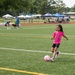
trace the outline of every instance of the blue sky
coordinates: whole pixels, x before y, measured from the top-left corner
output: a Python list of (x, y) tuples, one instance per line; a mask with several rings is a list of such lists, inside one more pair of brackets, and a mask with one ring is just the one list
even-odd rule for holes
[(75, 4), (75, 0), (63, 0), (64, 3), (69, 7), (71, 7)]

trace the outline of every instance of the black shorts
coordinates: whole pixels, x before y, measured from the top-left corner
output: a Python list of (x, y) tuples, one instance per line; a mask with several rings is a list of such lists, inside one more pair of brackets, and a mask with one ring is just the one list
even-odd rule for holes
[(7, 26), (7, 24), (4, 25)]
[(17, 27), (17, 25), (16, 24), (12, 24), (12, 26)]
[(54, 48), (56, 48), (54, 47), (59, 48), (60, 44), (53, 44), (52, 47)]

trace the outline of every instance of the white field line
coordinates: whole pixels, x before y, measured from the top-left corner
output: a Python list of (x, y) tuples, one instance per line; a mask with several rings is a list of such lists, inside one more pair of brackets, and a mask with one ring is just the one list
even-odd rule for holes
[[(46, 53), (51, 54), (53, 52), (45, 51), (33, 50), (20, 49), (8, 48), (1, 48), (0, 46), (0, 50), (4, 50), (17, 51), (26, 52), (39, 53)], [(75, 56), (75, 54), (73, 53), (62, 53), (62, 52), (59, 54), (64, 55), (68, 55)]]
[(25, 35), (30, 36), (50, 36), (50, 34), (26, 34), (14, 33), (0, 33), (0, 35), (10, 35), (8, 36), (13, 35), (20, 35), (20, 36), (22, 35), (25, 36), (23, 35), (27, 36)]
[[(22, 34), (18, 33), (0, 33), (0, 35), (23, 35), (27, 36), (25, 35), (30, 36), (51, 36), (53, 34), (26, 34), (20, 33)], [(69, 37), (75, 37), (75, 35), (66, 35)]]
[[(31, 37), (51, 37), (52, 34), (25, 34), (13, 33), (0, 33), (0, 36), (18, 36)], [(67, 37), (71, 38), (75, 38), (75, 35), (70, 36), (72, 35), (67, 35)]]
[(53, 27), (36, 27), (30, 28), (31, 27), (27, 28), (23, 28), (26, 29), (46, 29), (55, 28)]
[[(55, 27), (34, 27), (32, 28), (23, 28), (26, 29), (30, 30), (35, 29), (33, 30), (38, 29), (51, 29)], [(70, 27), (64, 27), (67, 28), (72, 28)]]

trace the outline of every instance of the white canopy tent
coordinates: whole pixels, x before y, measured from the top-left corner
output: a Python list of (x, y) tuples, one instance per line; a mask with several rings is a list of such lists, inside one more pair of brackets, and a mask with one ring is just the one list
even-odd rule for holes
[(32, 16), (31, 14), (31, 18), (35, 18), (37, 17), (33, 14)]
[(26, 15), (25, 18), (31, 18), (31, 16), (30, 15)]
[(24, 15), (20, 15), (19, 17), (18, 15), (18, 18), (23, 19), (25, 19), (25, 16)]
[(36, 14), (35, 17), (41, 17), (41, 14)]
[(2, 17), (4, 18), (13, 18), (13, 16), (9, 14), (7, 14)]
[(43, 16), (52, 16), (52, 14), (48, 13), (47, 13)]

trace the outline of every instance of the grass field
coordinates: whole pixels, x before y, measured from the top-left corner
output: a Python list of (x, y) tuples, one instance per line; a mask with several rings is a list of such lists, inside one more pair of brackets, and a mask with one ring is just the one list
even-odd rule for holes
[(70, 53), (68, 54), (61, 54), (59, 58), (54, 60), (56, 61), (54, 62), (45, 62), (43, 59), (43, 58), (45, 55), (49, 55), (52, 56), (52, 54), (46, 52), (49, 52), (52, 45), (52, 42), (54, 41), (50, 40), (50, 38), (51, 36), (54, 31), (56, 26), (54, 25), (42, 25), (40, 26), (23, 26), (19, 29), (15, 29), (13, 28), (9, 30), (8, 31), (5, 27), (1, 27), (0, 32), (0, 75), (47, 75), (45, 74), (52, 75), (75, 75), (75, 25), (63, 25), (64, 31), (66, 35), (69, 39), (68, 41), (63, 38), (63, 40), (61, 45), (59, 49), (61, 53)]

